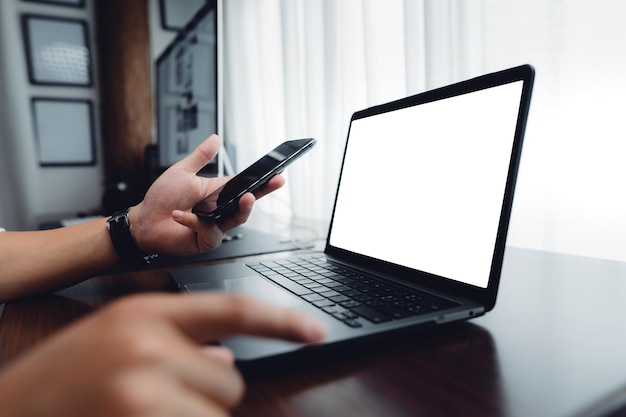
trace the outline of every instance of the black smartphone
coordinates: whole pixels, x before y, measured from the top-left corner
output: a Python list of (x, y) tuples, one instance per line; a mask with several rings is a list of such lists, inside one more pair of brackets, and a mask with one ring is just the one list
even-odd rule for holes
[(254, 192), (263, 186), (274, 176), (282, 172), (287, 166), (312, 148), (317, 141), (312, 138), (285, 141), (260, 159), (232, 178), (223, 186), (214, 192), (193, 208), (192, 212), (204, 218), (212, 220), (217, 220), (237, 209), (239, 200), (246, 192)]

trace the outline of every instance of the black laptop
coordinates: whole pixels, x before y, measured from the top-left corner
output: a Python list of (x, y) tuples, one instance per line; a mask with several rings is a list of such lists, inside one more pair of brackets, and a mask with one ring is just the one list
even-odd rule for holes
[(248, 263), (239, 262), (171, 271), (171, 277), (183, 291), (229, 291), (246, 293), (275, 304), (296, 309), (326, 321), (329, 335), (323, 345), (314, 347), (248, 336), (231, 337), (220, 342), (233, 350), (239, 363), (244, 366), (261, 360), (283, 358), (290, 354), (337, 346), (350, 341), (463, 320), (483, 315), (495, 306), (515, 186), (534, 77), (533, 67), (525, 65), (475, 78), (356, 112), (351, 119), (332, 217), (323, 253), (291, 254), (287, 258)]

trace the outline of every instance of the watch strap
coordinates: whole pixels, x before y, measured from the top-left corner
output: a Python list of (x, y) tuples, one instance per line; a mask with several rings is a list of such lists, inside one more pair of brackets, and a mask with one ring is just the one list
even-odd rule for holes
[(123, 263), (129, 266), (140, 267), (150, 264), (150, 256), (142, 252), (137, 245), (130, 232), (130, 224), (128, 214), (130, 208), (116, 212), (108, 219), (106, 223), (108, 228), (113, 246)]

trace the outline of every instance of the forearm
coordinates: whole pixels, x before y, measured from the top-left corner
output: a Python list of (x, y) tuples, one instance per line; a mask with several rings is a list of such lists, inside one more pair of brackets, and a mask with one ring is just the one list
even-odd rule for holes
[[(240, 199), (238, 209), (233, 215), (216, 222), (202, 221), (190, 209), (225, 184), (228, 178), (205, 178), (197, 175), (198, 171), (214, 158), (219, 149), (219, 139), (213, 134), (185, 158), (172, 166), (152, 184), (143, 201), (132, 208), (129, 213), (130, 232), (141, 253), (160, 253), (172, 255), (186, 255), (214, 249), (220, 246), (225, 231), (243, 224), (250, 214), (255, 199), (281, 187), (285, 180), (279, 175), (275, 176), (261, 189), (252, 194), (246, 194)], [(72, 285), (84, 279), (107, 271), (121, 261), (114, 248), (105, 218), (73, 226), (46, 231), (28, 232), (0, 232), (0, 301), (54, 290)], [(125, 239), (122, 234), (122, 240), (117, 240), (117, 247), (121, 251), (130, 246), (124, 243)], [(119, 230), (114, 230), (114, 237), (120, 237)], [(122, 253), (132, 257), (128, 250)]]
[(0, 232), (0, 302), (11, 299), (58, 289), (72, 285), (95, 274), (106, 271), (119, 262), (117, 255), (114, 251), (104, 218), (78, 225), (45, 231), (29, 232)]

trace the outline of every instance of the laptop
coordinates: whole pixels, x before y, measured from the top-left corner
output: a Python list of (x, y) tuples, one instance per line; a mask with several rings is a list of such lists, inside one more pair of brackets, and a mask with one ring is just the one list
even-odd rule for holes
[(232, 349), (241, 368), (274, 359), (279, 361), (292, 355), (332, 349), (347, 343), (359, 344), (367, 338), (381, 337), (478, 317), (493, 309), (496, 301), (515, 186), (534, 78), (534, 68), (525, 65), (485, 75), (359, 111), (352, 115), (328, 234), (323, 252), (298, 254), (262, 261), (230, 263), (171, 271), (170, 276), (182, 291), (242, 292), (280, 306), (292, 308), (325, 321), (329, 335), (323, 344), (312, 346), (248, 336), (231, 337), (219, 342)]

